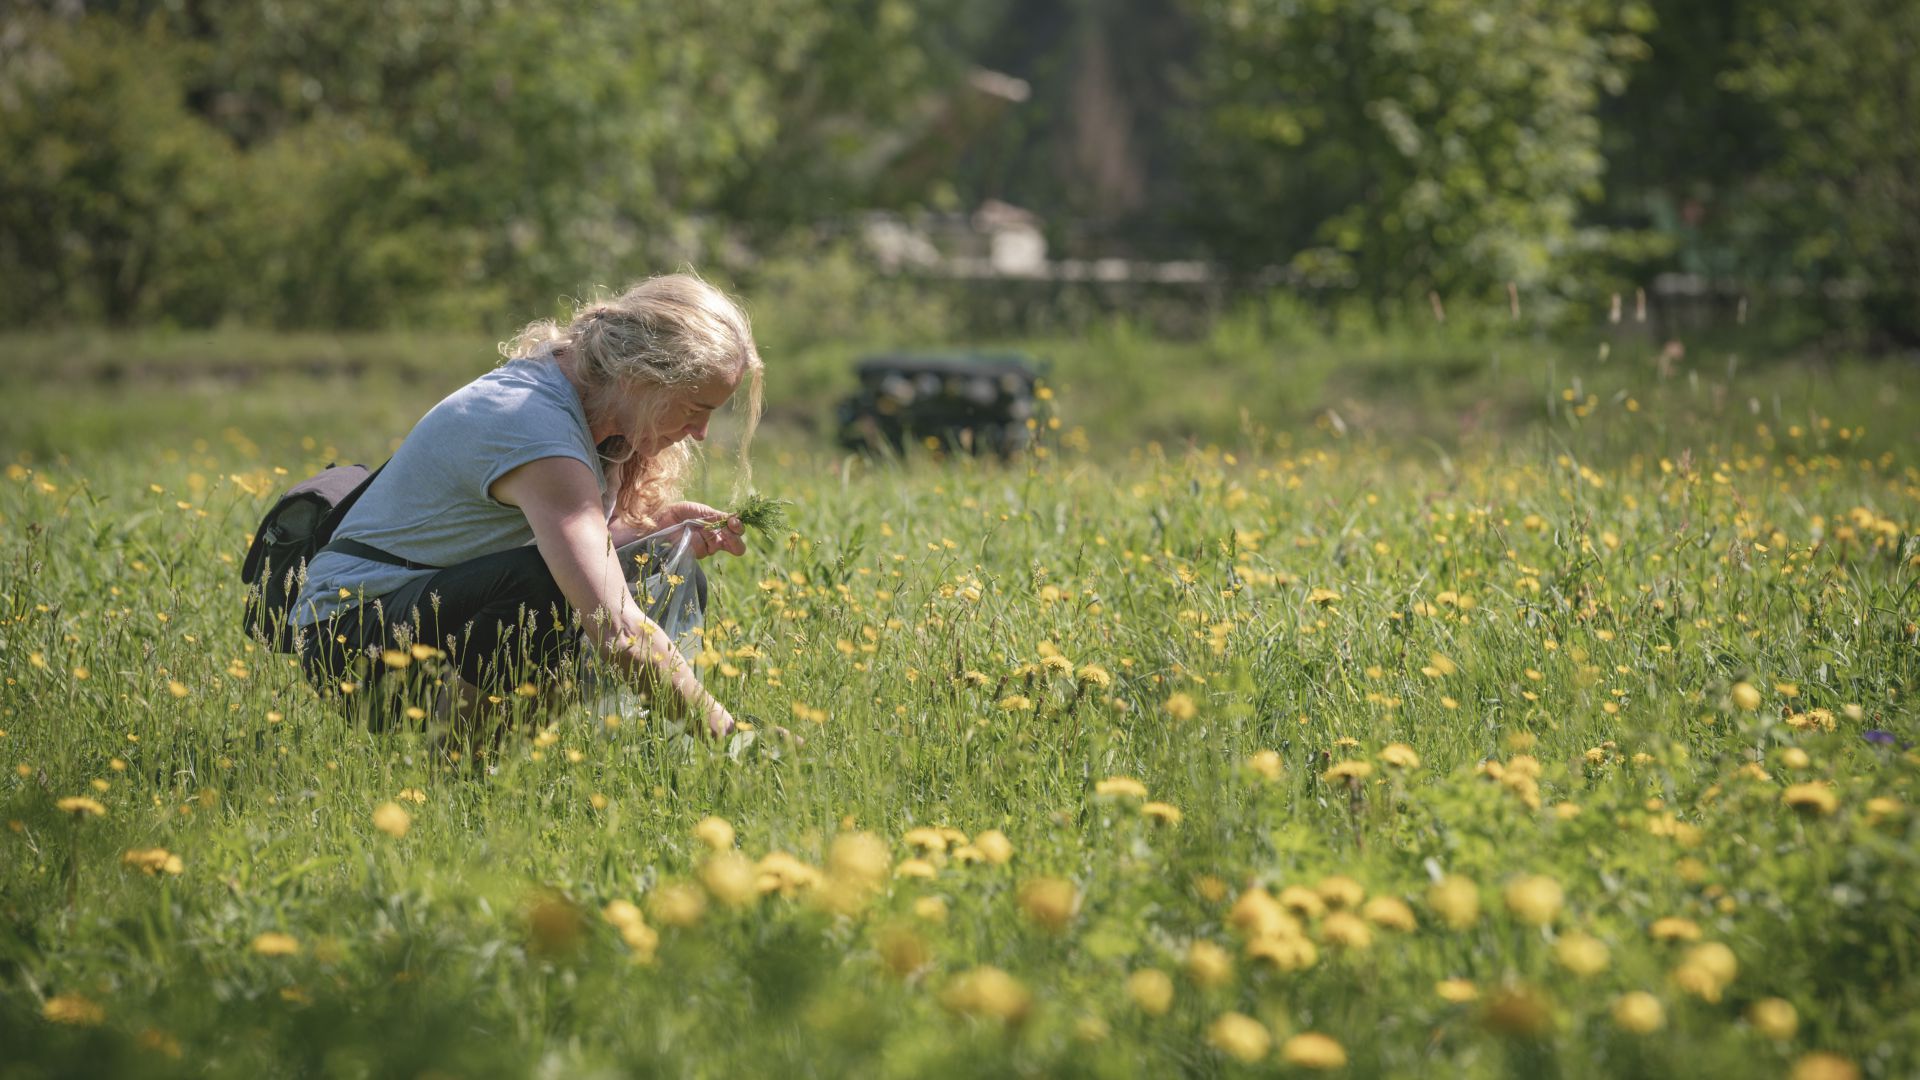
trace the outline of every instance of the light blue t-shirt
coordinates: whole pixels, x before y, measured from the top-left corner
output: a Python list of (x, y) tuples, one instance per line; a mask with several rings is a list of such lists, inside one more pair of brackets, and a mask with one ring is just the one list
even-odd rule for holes
[[(443, 567), (529, 544), (535, 538), (523, 510), (496, 501), (487, 493), (494, 481), (520, 465), (549, 456), (579, 459), (592, 470), (606, 503), (607, 482), (579, 396), (559, 367), (548, 359), (513, 360), (479, 377), (441, 401), (421, 419), (335, 531), (335, 539), (353, 539), (414, 562)], [(308, 627), (334, 615), (342, 606), (380, 597), (434, 571), (412, 570), (327, 550), (314, 558), (295, 604), (295, 622)]]

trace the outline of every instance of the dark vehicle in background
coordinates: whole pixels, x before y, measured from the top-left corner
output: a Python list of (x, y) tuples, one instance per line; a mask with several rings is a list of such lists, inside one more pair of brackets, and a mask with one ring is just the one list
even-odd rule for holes
[(1005, 460), (1030, 447), (1034, 436), (1028, 422), (1036, 417), (1036, 390), (1041, 364), (1022, 353), (890, 353), (865, 358), (855, 366), (860, 388), (840, 403), (838, 441), (842, 447), (878, 455), (902, 455), (910, 443), (930, 445), (947, 452), (994, 453)]

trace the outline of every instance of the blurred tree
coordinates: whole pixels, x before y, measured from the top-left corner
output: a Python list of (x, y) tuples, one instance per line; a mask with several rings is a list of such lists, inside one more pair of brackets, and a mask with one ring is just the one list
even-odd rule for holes
[(123, 26), (97, 19), (73, 24), (23, 11), (10, 16), (0, 43), (0, 318), (14, 324), (63, 317), (118, 324), (149, 322), (201, 323), (217, 316), (226, 304), (217, 267), (227, 256), (219, 224), (236, 161), (226, 142), (183, 107), (181, 77), (193, 53), (150, 25)]
[(1869, 330), (1890, 343), (1920, 345), (1920, 7), (1909, 0), (1835, 0), (1811, 8), (1777, 3), (1761, 10), (1741, 51), (1745, 63), (1725, 78), (1728, 85), (1769, 106), (1779, 130), (1784, 152), (1762, 175), (1761, 204), (1773, 217), (1799, 274), (1811, 284), (1845, 279), (1860, 285)]
[(1510, 280), (1525, 288), (1569, 285), (1555, 276), (1585, 238), (1576, 229), (1580, 206), (1598, 195), (1602, 170), (1596, 109), (1601, 92), (1620, 88), (1623, 65), (1642, 55), (1649, 13), (1638, 3), (1516, 0), (1196, 0), (1193, 9), (1205, 38), (1191, 93), (1197, 116), (1188, 150), (1198, 198), (1196, 224), (1221, 256), (1247, 271), (1284, 263), (1307, 277), (1353, 285), (1383, 310), (1393, 301), (1424, 293), (1488, 295)]

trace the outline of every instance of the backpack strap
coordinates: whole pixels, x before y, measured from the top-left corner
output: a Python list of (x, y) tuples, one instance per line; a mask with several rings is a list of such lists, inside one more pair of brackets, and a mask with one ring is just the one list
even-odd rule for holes
[(412, 561), (360, 541), (346, 538), (338, 538), (330, 541), (319, 550), (323, 552), (331, 551), (389, 565), (403, 567), (410, 570), (437, 570), (443, 567)]

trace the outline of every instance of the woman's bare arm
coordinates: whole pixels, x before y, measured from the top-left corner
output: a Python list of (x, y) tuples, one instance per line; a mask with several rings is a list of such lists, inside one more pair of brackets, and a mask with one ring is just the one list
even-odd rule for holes
[(734, 719), (702, 686), (695, 672), (661, 628), (645, 617), (633, 599), (618, 562), (596, 481), (585, 464), (573, 458), (541, 458), (513, 469), (494, 482), (489, 493), (502, 503), (520, 508), (527, 517), (542, 556), (565, 598), (582, 617), (584, 633), (599, 650), (629, 675), (647, 683), (665, 683), (704, 723), (711, 734), (722, 735), (733, 729)]

